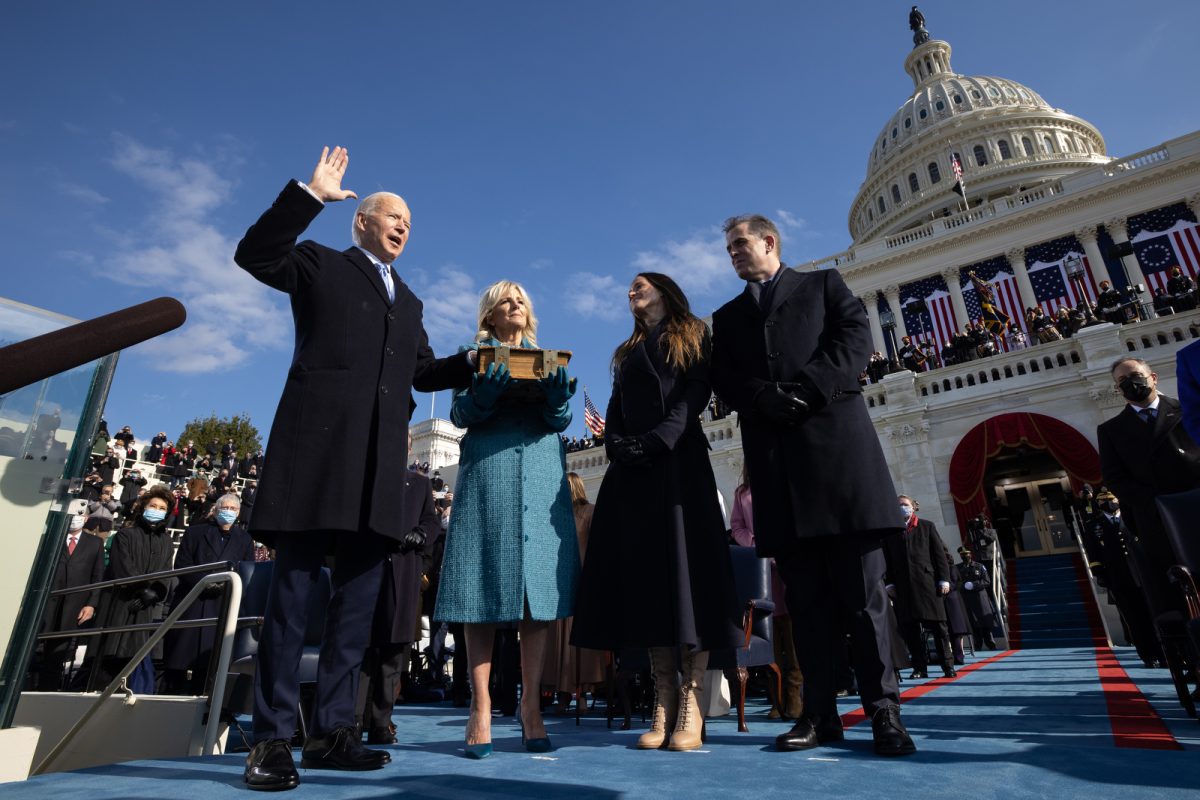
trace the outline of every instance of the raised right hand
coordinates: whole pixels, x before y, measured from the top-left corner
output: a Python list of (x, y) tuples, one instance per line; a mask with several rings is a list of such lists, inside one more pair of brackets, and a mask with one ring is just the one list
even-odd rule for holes
[(355, 192), (341, 189), (341, 183), (348, 164), (348, 151), (342, 147), (335, 147), (331, 153), (327, 145), (324, 149), (308, 184), (309, 189), (325, 202), (333, 202), (351, 198), (358, 199)]

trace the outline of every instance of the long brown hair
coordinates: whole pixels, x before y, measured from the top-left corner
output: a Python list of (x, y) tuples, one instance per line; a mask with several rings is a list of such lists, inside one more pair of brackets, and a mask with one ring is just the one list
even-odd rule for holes
[(583, 480), (577, 473), (572, 471), (566, 474), (572, 499), (572, 507), (576, 509), (589, 503)]
[[(646, 280), (661, 294), (665, 312), (665, 328), (658, 344), (665, 353), (667, 362), (678, 369), (686, 370), (703, 357), (707, 328), (701, 320), (691, 313), (689, 302), (680, 287), (667, 275), (653, 272), (643, 272), (636, 275)], [(629, 338), (617, 347), (612, 358), (612, 368), (615, 372), (634, 348), (645, 340), (648, 332), (645, 323), (635, 317), (634, 329)]]

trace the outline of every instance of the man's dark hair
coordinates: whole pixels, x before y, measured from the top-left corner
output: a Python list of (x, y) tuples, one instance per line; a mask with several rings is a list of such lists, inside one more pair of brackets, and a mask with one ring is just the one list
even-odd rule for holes
[(763, 239), (768, 234), (775, 240), (776, 254), (781, 256), (781, 235), (775, 223), (765, 216), (757, 214), (748, 214), (731, 217), (725, 220), (722, 227), (723, 233), (728, 234), (730, 230), (742, 224), (747, 222), (749, 232)]

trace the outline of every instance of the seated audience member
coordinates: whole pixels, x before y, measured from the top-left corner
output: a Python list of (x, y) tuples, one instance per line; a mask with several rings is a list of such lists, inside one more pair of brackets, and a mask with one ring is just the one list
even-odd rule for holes
[(1175, 310), (1179, 312), (1189, 311), (1195, 309), (1197, 305), (1195, 294), (1195, 282), (1176, 265), (1170, 268), (1166, 291)]

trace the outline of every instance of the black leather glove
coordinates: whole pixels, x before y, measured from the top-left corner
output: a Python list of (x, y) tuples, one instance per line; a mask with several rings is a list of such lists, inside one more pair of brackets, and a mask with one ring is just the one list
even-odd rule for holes
[(658, 436), (652, 433), (633, 436), (612, 435), (606, 439), (605, 446), (611, 460), (623, 464), (635, 464), (645, 462), (656, 456), (666, 452), (668, 448)]
[(205, 587), (199, 596), (202, 599), (212, 599), (218, 597), (222, 594), (224, 588), (223, 584), (218, 583), (216, 584), (211, 584)]
[(764, 387), (754, 398), (754, 405), (756, 412), (770, 421), (785, 427), (795, 427), (807, 418), (811, 410), (809, 404), (786, 389), (795, 388), (795, 384), (783, 384), (773, 383)]
[(159, 598), (156, 592), (152, 589), (147, 587), (137, 591), (129, 604), (129, 608), (134, 611), (140, 611), (150, 607), (157, 603)]
[(417, 551), (421, 549), (425, 546), (427, 538), (425, 531), (419, 527), (415, 527), (407, 533), (402, 540), (399, 552), (403, 554)]

